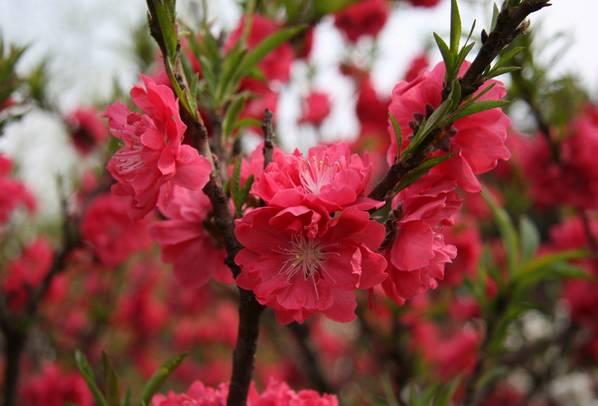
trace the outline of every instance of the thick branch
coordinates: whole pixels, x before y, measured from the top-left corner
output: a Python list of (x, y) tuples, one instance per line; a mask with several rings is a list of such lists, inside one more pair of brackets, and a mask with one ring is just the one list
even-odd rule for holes
[(241, 406), (246, 404), (248, 389), (250, 385), (254, 368), (254, 360), (257, 347), (257, 341), (259, 333), (259, 320), (264, 307), (256, 301), (254, 294), (250, 291), (239, 288), (240, 295), (239, 310), (239, 320), (237, 340), (233, 356), (233, 369), (227, 401), (227, 406)]

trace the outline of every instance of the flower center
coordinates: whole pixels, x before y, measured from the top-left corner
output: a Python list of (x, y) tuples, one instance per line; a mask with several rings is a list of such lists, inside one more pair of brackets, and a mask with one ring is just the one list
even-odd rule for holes
[(300, 175), (301, 183), (304, 189), (309, 192), (315, 194), (319, 194), (324, 186), (331, 184), (334, 180), (334, 176), (337, 171), (338, 163), (331, 164), (323, 160), (309, 159), (304, 162)]
[(131, 149), (124, 150), (115, 155), (115, 159), (117, 159), (117, 168), (121, 174), (125, 174), (133, 172), (143, 167), (144, 163), (141, 157), (141, 147), (137, 145), (133, 145)]
[(311, 239), (299, 234), (294, 236), (289, 248), (281, 250), (281, 254), (286, 258), (279, 273), (286, 274), (287, 281), (291, 281), (297, 273), (302, 272), (304, 279), (310, 278), (315, 279), (316, 274), (320, 271), (322, 262), (326, 255), (319, 241)]

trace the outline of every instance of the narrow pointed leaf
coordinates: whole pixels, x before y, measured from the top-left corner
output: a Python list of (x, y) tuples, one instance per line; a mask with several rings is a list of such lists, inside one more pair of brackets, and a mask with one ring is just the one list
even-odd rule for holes
[(97, 385), (96, 380), (91, 367), (86, 357), (81, 351), (77, 350), (75, 353), (75, 359), (77, 367), (79, 371), (86, 383), (92, 394), (97, 405), (102, 406), (109, 406), (104, 396)]
[(183, 353), (167, 361), (159, 367), (159, 368), (145, 385), (142, 390), (141, 401), (144, 404), (149, 404), (153, 395), (159, 391), (166, 380), (174, 370), (178, 367), (188, 354), (187, 353)]

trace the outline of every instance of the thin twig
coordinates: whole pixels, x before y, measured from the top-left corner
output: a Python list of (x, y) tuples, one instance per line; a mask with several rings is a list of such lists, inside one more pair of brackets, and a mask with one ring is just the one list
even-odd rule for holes
[(262, 124), (262, 128), (264, 135), (263, 155), (264, 157), (264, 169), (272, 161), (274, 144), (273, 145), (274, 136), (274, 132), (272, 122), (272, 113), (269, 109), (265, 109)]

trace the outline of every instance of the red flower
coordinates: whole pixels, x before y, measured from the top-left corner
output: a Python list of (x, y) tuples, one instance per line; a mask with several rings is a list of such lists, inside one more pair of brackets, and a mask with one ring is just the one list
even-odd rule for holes
[[(454, 122), (453, 125), (457, 132), (450, 140), (450, 150), (455, 156), (435, 167), (432, 171), (457, 180), (460, 186), (466, 191), (471, 193), (480, 192), (480, 185), (475, 175), (484, 173), (492, 169), (496, 166), (499, 159), (506, 160), (511, 156), (505, 144), (510, 120), (498, 107), (465, 117)], [(409, 82), (403, 81), (399, 82), (393, 90), (392, 98), (389, 108), (389, 113), (395, 117), (400, 125), (405, 142), (402, 148), (406, 147), (409, 138), (413, 132), (409, 125), (416, 113), (425, 115), (427, 104), (435, 108), (440, 105), (445, 71), (444, 64), (440, 63), (430, 72), (424, 72), (414, 80)], [(488, 85), (495, 84), (493, 88), (479, 100), (497, 100), (505, 97), (506, 91), (501, 82), (495, 81), (488, 81), (480, 90), (485, 89)], [(394, 161), (397, 149), (396, 141), (391, 125), (388, 129), (390, 136), (391, 144), (388, 151), (388, 158), (389, 164)], [(465, 70), (469, 64), (465, 63), (461, 70)]]
[(331, 319), (344, 322), (354, 319), (355, 300), (354, 289), (370, 289), (386, 277), (384, 270), (387, 264), (382, 256), (374, 252), (384, 239), (384, 226), (369, 219), (369, 213), (353, 208), (345, 209), (332, 220), (327, 213), (316, 211), (304, 206), (285, 208), (265, 207), (249, 212), (237, 222), (236, 236), (244, 247), (235, 258), (242, 270), (236, 281), (240, 287), (253, 291), (258, 301), (274, 309), (279, 320), (285, 324), (294, 320), (302, 322), (314, 312), (322, 312)]
[(376, 36), (382, 29), (386, 23), (389, 15), (389, 7), (386, 0), (362, 0), (353, 4), (339, 12), (335, 16), (335, 26), (342, 31), (349, 41), (355, 43), (360, 37), (365, 35)]
[(481, 253), (481, 241), (480, 236), (475, 224), (471, 224), (471, 222), (463, 222), (457, 226), (453, 227), (447, 235), (447, 242), (454, 245), (457, 249), (457, 255), (453, 262), (446, 265), (446, 282), (451, 285), (456, 286), (461, 284), (464, 277), (474, 277), (476, 273), (478, 263)]
[(386, 131), (388, 119), (387, 115), (389, 100), (385, 99), (378, 95), (373, 86), (371, 79), (369, 77), (359, 81), (358, 93), (356, 105), (356, 111), (361, 127), (361, 134), (372, 134), (377, 135), (382, 134), (386, 135)]
[(420, 7), (424, 7), (429, 8), (437, 6), (440, 2), (442, 0), (409, 0), (409, 1), (413, 6)]
[(329, 95), (327, 93), (323, 92), (312, 91), (303, 101), (303, 107), (302, 105), (303, 113), (299, 121), (301, 123), (306, 123), (318, 126), (329, 116), (331, 109), (331, 104)]
[[(151, 224), (149, 231), (152, 238), (157, 241), (161, 248), (162, 258), (165, 262), (172, 263), (176, 277), (183, 284), (187, 286), (203, 286), (212, 278), (225, 282), (232, 282), (231, 274), (224, 264), (225, 254), (223, 249), (216, 246), (212, 238), (204, 228), (204, 224), (211, 209), (211, 204), (207, 196), (201, 190), (193, 191), (175, 186), (169, 194), (163, 194), (160, 199), (159, 208), (162, 214), (168, 219)], [(199, 257), (203, 261), (200, 267), (197, 262)]]
[(400, 217), (396, 224), (396, 234), (393, 244), (387, 253), (389, 265), (388, 269), (389, 277), (381, 284), (389, 297), (399, 304), (403, 304), (405, 300), (417, 295), (431, 288), (436, 288), (439, 280), (444, 279), (444, 268), (446, 263), (450, 263), (456, 256), (456, 247), (445, 243), (442, 231), (443, 226), (452, 225), (454, 221), (452, 217), (461, 204), (454, 191), (456, 184), (437, 175), (429, 175), (401, 192), (394, 200), (394, 205), (400, 205)]
[(129, 216), (134, 219), (141, 219), (155, 207), (160, 189), (164, 186), (178, 185), (193, 190), (201, 189), (208, 182), (211, 169), (209, 162), (190, 146), (181, 144), (186, 125), (180, 119), (178, 104), (171, 89), (167, 86), (155, 84), (152, 79), (142, 76), (146, 88), (134, 86), (130, 94), (134, 102), (145, 114), (130, 112), (126, 106), (117, 102), (108, 107), (107, 114), (112, 134), (124, 142), (123, 147), (117, 151), (108, 164), (108, 170), (118, 183), (111, 188), (114, 194), (126, 197), (129, 203)]
[(98, 112), (92, 108), (79, 108), (72, 112), (66, 119), (66, 121), (70, 128), (73, 143), (78, 152), (85, 155), (89, 153), (99, 144), (106, 140), (108, 132), (104, 123), (99, 116)]
[(404, 78), (405, 81), (409, 82), (415, 79), (423, 72), (428, 68), (429, 64), (428, 57), (424, 54), (419, 55), (412, 59), (406, 72)]
[[(321, 395), (315, 391), (311, 390), (303, 390), (296, 392), (289, 387), (285, 382), (279, 382), (271, 378), (265, 390), (260, 395), (255, 389), (253, 384), (251, 384), (248, 395), (247, 402), (247, 406), (338, 406), (338, 401), (335, 395)], [(157, 394), (152, 399), (151, 406), (225, 406), (228, 393), (228, 384), (222, 383), (216, 388), (207, 387), (201, 381), (195, 381), (185, 394), (177, 394), (171, 391), (167, 395)]]
[(1, 226), (8, 221), (13, 211), (20, 206), (24, 206), (31, 214), (36, 210), (36, 203), (34, 197), (23, 183), (9, 176), (12, 166), (12, 164), (10, 160), (2, 155), (0, 155), (0, 189), (3, 193), (0, 193), (0, 226)]
[(105, 265), (113, 267), (123, 263), (133, 254), (149, 247), (151, 242), (145, 230), (146, 223), (142, 221), (138, 222), (131, 220), (126, 213), (128, 205), (123, 200), (111, 195), (104, 195), (95, 199), (86, 210), (81, 225), (81, 232), (84, 240), (92, 246), (96, 254)]
[(252, 193), (261, 198), (271, 206), (282, 207), (288, 207), (306, 204), (312, 206), (321, 207), (328, 211), (333, 211), (354, 205), (366, 210), (380, 205), (380, 203), (362, 196), (368, 183), (371, 171), (371, 166), (366, 156), (362, 159), (359, 155), (350, 153), (349, 147), (345, 144), (335, 144), (327, 146), (322, 145), (310, 149), (305, 159), (297, 149), (293, 154), (275, 154), (273, 160), (264, 171), (262, 175), (252, 186)]
[(36, 406), (40, 405), (49, 406), (62, 406), (66, 404), (71, 404), (81, 406), (92, 406), (94, 403), (93, 398), (86, 385), (82, 377), (76, 372), (68, 372), (60, 369), (59, 365), (53, 364), (46, 364), (43, 368), (41, 374), (30, 378), (23, 383), (21, 390), (21, 399), (26, 406)]
[(564, 140), (557, 146), (558, 158), (553, 156), (550, 145), (544, 136), (539, 135), (530, 139), (523, 139), (522, 158), (524, 171), (531, 184), (531, 193), (536, 203), (542, 206), (553, 206), (567, 204), (577, 208), (592, 209), (598, 207), (598, 165), (596, 158), (598, 151), (598, 106), (589, 106), (580, 117), (573, 122)]
[(40, 237), (28, 245), (23, 251), (20, 256), (9, 263), (6, 276), (2, 284), (2, 289), (8, 300), (8, 303), (12, 310), (19, 311), (23, 308), (30, 292), (40, 284), (48, 272), (52, 264), (53, 258), (53, 252), (49, 242), (45, 238)]
[(425, 360), (433, 365), (433, 370), (437, 371), (438, 375), (445, 380), (449, 380), (460, 374), (470, 372), (473, 368), (476, 362), (480, 338), (479, 333), (467, 326), (447, 334), (443, 334), (439, 327), (432, 323), (426, 321), (424, 322), (419, 322), (415, 325), (413, 333), (413, 342), (415, 346), (421, 350)]

